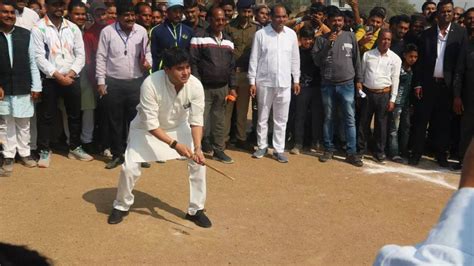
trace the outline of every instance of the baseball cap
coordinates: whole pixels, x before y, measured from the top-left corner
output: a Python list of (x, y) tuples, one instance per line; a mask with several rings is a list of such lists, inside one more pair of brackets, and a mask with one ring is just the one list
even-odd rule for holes
[(184, 8), (183, 0), (169, 0), (168, 3), (168, 8), (177, 7), (182, 7)]
[(255, 0), (239, 0), (237, 3), (236, 7), (240, 9), (244, 9), (253, 7), (255, 4)]
[(106, 6), (102, 0), (95, 0), (91, 3), (89, 11), (92, 14), (94, 14), (96, 10), (102, 9), (106, 10), (107, 8)]

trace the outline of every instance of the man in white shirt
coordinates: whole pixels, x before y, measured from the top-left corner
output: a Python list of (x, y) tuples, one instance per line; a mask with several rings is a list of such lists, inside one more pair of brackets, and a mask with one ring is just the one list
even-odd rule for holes
[(108, 219), (108, 224), (116, 224), (121, 222), (134, 202), (132, 191), (141, 174), (140, 163), (164, 160), (176, 159), (182, 156), (188, 158), (188, 162), (190, 189), (190, 201), (187, 213), (185, 218), (193, 222), (200, 227), (211, 227), (211, 222), (203, 212), (206, 198), (206, 169), (204, 165), (205, 159), (201, 149), (204, 108), (204, 90), (200, 81), (195, 77), (191, 75), (190, 58), (187, 52), (178, 47), (174, 47), (163, 51), (164, 70), (155, 72), (145, 79), (141, 87), (140, 102), (137, 108), (138, 113), (130, 125), (129, 140), (125, 155), (125, 160), (120, 174), (117, 195), (113, 205), (113, 209)]
[(374, 136), (376, 143), (374, 154), (374, 159), (379, 162), (383, 162), (386, 158), (385, 153), (385, 147), (387, 135), (387, 120), (389, 112), (393, 111), (398, 90), (401, 65), (401, 60), (397, 54), (390, 50), (392, 38), (392, 33), (388, 30), (381, 30), (377, 42), (377, 48), (364, 53), (362, 61), (363, 81), (363, 91), (367, 96), (361, 100), (360, 114), (358, 132), (358, 140), (357, 142), (359, 154), (363, 155), (367, 150), (367, 140), (372, 118), (375, 114)]
[(258, 148), (252, 156), (255, 158), (261, 158), (267, 153), (268, 143), (267, 137), (268, 127), (268, 120), (270, 111), (273, 107), (273, 121), (274, 125), (273, 134), (273, 145), (274, 149), (273, 156), (280, 162), (284, 163), (288, 162), (288, 158), (284, 153), (285, 144), (286, 124), (287, 123), (291, 93), (290, 89), (293, 76), (293, 88), (295, 95), (299, 94), (300, 88), (299, 82), (300, 74), (300, 62), (297, 35), (293, 30), (285, 26), (288, 19), (287, 10), (283, 5), (276, 4), (271, 11), (272, 23), (256, 33), (254, 39), (250, 58), (248, 75), (250, 87), (250, 93), (252, 97), (257, 97), (258, 103), (258, 111), (257, 140)]
[(33, 41), (34, 54), (38, 67), (44, 76), (41, 102), (37, 104), (38, 128), (38, 135), (37, 144), (40, 158), (37, 165), (42, 168), (49, 168), (51, 155), (50, 144), (54, 121), (57, 111), (57, 104), (59, 96), (63, 98), (66, 109), (70, 134), (68, 158), (89, 161), (94, 159), (82, 149), (80, 140), (81, 126), (81, 91), (78, 76), (85, 64), (85, 56), (84, 45), (81, 30), (73, 23), (63, 17), (65, 6), (64, 0), (46, 0), (47, 15), (34, 26), (31, 32), (31, 37)]
[(17, 0), (15, 15), (16, 13), (16, 21), (15, 26), (22, 27), (30, 31), (33, 27), (40, 19), (39, 15), (34, 11), (26, 6), (27, 6), (27, 1), (25, 0)]
[(395, 266), (404, 265), (474, 265), (474, 233), (472, 227), (474, 223), (474, 141), (472, 141), (464, 158), (465, 163), (463, 167), (459, 189), (453, 195), (443, 211), (438, 222), (430, 232), (426, 240), (416, 245), (411, 246), (385, 245), (379, 252), (373, 265)]

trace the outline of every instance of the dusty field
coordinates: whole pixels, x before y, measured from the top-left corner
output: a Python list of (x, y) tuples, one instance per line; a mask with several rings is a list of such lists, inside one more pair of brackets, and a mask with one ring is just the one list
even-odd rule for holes
[(427, 170), (389, 163), (381, 166), (367, 160), (364, 168), (357, 168), (336, 160), (323, 164), (311, 155), (290, 156), (290, 164), (281, 164), (270, 158), (252, 159), (249, 154), (237, 151), (228, 151), (236, 162), (233, 166), (209, 161), (234, 176), (237, 180), (233, 183), (208, 169), (208, 190), (207, 213), (214, 225), (211, 229), (202, 229), (183, 219), (188, 201), (188, 186), (185, 162), (171, 161), (164, 164), (152, 164), (152, 168), (146, 169), (135, 190), (136, 202), (130, 214), (120, 225), (108, 225), (106, 221), (115, 193), (119, 169), (105, 170), (100, 160), (88, 163), (70, 160), (60, 155), (54, 155), (50, 169), (27, 169), (16, 163), (12, 177), (0, 178), (0, 241), (25, 245), (38, 250), (60, 265), (80, 264), (89, 265), (118, 264), (291, 264), (335, 265), (371, 265), (378, 248), (387, 243), (407, 244), (419, 242), (424, 238), (457, 184), (460, 174), (438, 171), (434, 163), (424, 162), (422, 166)]

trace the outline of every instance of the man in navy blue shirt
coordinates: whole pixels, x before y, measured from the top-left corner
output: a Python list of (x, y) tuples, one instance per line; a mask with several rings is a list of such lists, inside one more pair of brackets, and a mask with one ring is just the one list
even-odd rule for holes
[(162, 52), (166, 49), (173, 47), (179, 47), (189, 51), (191, 39), (193, 36), (193, 29), (181, 22), (183, 15), (183, 8), (184, 10), (183, 0), (168, 0), (167, 18), (164, 23), (154, 28), (151, 34), (151, 49), (153, 61), (153, 72), (162, 69), (163, 64), (162, 59)]

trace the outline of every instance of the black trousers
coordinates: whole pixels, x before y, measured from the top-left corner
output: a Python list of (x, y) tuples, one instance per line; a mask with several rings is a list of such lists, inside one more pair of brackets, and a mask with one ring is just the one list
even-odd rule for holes
[(69, 86), (63, 86), (59, 84), (53, 79), (44, 79), (43, 84), (43, 89), (41, 99), (37, 106), (38, 123), (37, 124), (38, 132), (37, 145), (39, 150), (49, 150), (50, 146), (51, 136), (53, 136), (53, 128), (56, 117), (58, 105), (58, 98), (63, 97), (67, 115), (70, 134), (70, 141), (69, 148), (73, 150), (80, 145), (81, 123), (81, 92), (79, 79), (75, 79), (73, 84)]
[(433, 147), (437, 157), (446, 157), (449, 149), (450, 141), (451, 126), (452, 114), (453, 116), (452, 108), (453, 98), (452, 93), (447, 87), (444, 82), (435, 82), (423, 88), (423, 96), (415, 105), (415, 107), (412, 136), (412, 152), (414, 156), (420, 156), (423, 154), (427, 128), (429, 122), (433, 137)]
[(465, 110), (461, 119), (461, 130), (459, 146), (459, 156), (460, 160), (462, 160), (471, 141), (474, 136), (474, 100), (470, 105), (464, 104)]
[(390, 100), (391, 93), (372, 93), (366, 90), (367, 98), (361, 100), (360, 108), (359, 127), (358, 125), (357, 144), (358, 152), (362, 154), (367, 152), (367, 142), (369, 138), (370, 129), (370, 125), (373, 115), (374, 117), (374, 133), (375, 145), (374, 154), (381, 155), (385, 154), (385, 148), (387, 137), (387, 128), (388, 114), (387, 107)]
[[(302, 147), (304, 143), (306, 130), (305, 125), (307, 125), (308, 118), (308, 114), (311, 119), (309, 124), (311, 125), (310, 136), (312, 146), (322, 142), (322, 131), (324, 115), (323, 114), (321, 90), (319, 86), (317, 87), (302, 87), (299, 95), (293, 97), (292, 100), (295, 103), (294, 108), (294, 115), (292, 121), (294, 121), (294, 131), (293, 133), (295, 142), (295, 146)], [(290, 120), (287, 124), (291, 124)]]
[(123, 155), (125, 151), (129, 124), (137, 114), (136, 107), (138, 105), (140, 96), (140, 88), (143, 78), (128, 80), (121, 80), (108, 77), (106, 78), (107, 90), (107, 94), (101, 98), (100, 103), (103, 114), (101, 123), (105, 124), (103, 128), (107, 131), (102, 133), (103, 136), (108, 135), (111, 152), (114, 157), (118, 157)]

